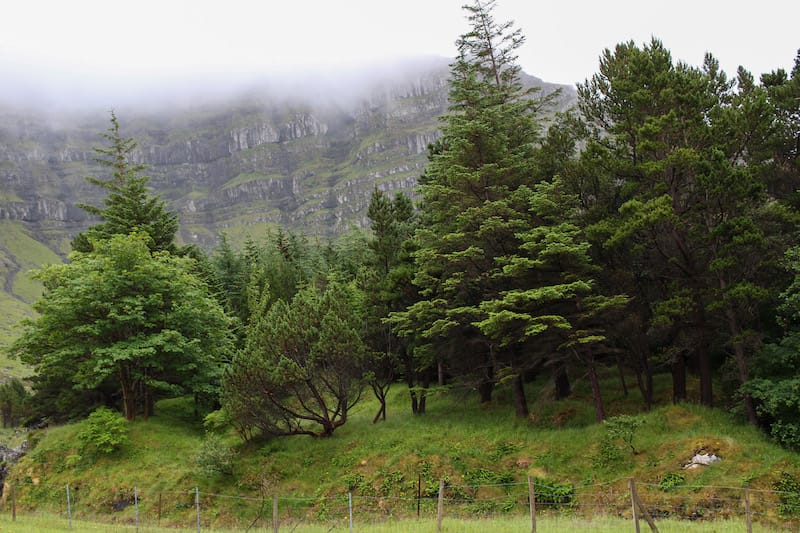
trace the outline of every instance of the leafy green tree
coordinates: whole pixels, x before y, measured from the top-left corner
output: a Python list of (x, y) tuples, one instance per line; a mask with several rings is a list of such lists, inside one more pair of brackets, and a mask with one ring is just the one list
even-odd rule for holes
[(151, 415), (156, 398), (184, 394), (215, 394), (223, 363), (229, 359), (232, 346), (228, 319), (220, 306), (209, 293), (207, 285), (192, 273), (193, 260), (163, 252), (151, 253), (148, 235), (116, 235), (94, 242), (90, 253), (72, 252), (69, 264), (47, 266), (34, 275), (45, 285), (45, 293), (33, 306), (39, 317), (25, 321), (23, 334), (11, 347), (11, 352), (33, 367), (37, 374), (35, 388), (56, 399), (50, 406), (53, 415), (65, 416), (74, 391), (112, 390), (128, 420), (140, 413)]
[(263, 306), (253, 317), (248, 328), (246, 346), (234, 358), (225, 374), (223, 382), (223, 407), (239, 426), (259, 429), (266, 436), (303, 434), (315, 436), (328, 436), (347, 421), (348, 412), (359, 399), (362, 392), (366, 350), (359, 333), (363, 323), (363, 305), (360, 294), (350, 286), (332, 282), (323, 291), (312, 285), (300, 290), (289, 303), (279, 300), (269, 307)]
[(81, 204), (80, 207), (104, 221), (90, 227), (87, 231), (77, 235), (72, 244), (74, 251), (90, 252), (95, 241), (107, 239), (114, 235), (127, 235), (135, 232), (148, 235), (148, 245), (152, 251), (177, 251), (174, 241), (178, 226), (177, 216), (166, 210), (164, 201), (151, 195), (147, 187), (150, 178), (139, 174), (147, 167), (133, 162), (133, 155), (138, 143), (132, 138), (121, 137), (119, 121), (112, 111), (111, 116), (111, 126), (103, 136), (109, 144), (107, 148), (94, 148), (98, 155), (95, 161), (111, 172), (111, 177), (105, 180), (87, 176), (87, 181), (106, 190), (108, 194), (103, 207)]

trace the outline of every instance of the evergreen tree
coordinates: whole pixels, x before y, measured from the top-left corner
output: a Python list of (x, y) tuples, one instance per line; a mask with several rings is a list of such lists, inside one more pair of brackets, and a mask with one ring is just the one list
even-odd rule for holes
[[(501, 379), (513, 380), (518, 416), (528, 414), (522, 387), (522, 375), (542, 361), (531, 352), (530, 338), (545, 331), (571, 328), (566, 319), (555, 320), (552, 309), (536, 308), (520, 303), (526, 290), (548, 291), (563, 307), (575, 306), (578, 284), (559, 292), (553, 284), (580, 283), (583, 273), (566, 274), (567, 264), (554, 264), (556, 271), (551, 277), (534, 275), (529, 268), (519, 268), (521, 263), (535, 261), (526, 249), (538, 237), (537, 231), (552, 232), (566, 231), (565, 238), (577, 247), (574, 253), (586, 255), (579, 237), (540, 215), (537, 207), (554, 201), (545, 184), (537, 185), (536, 149), (540, 141), (538, 114), (551, 98), (535, 98), (534, 91), (522, 88), (514, 51), (524, 42), (520, 31), (511, 31), (511, 23), (497, 24), (492, 17), (493, 2), (465, 5), (473, 29), (458, 40), (459, 55), (451, 67), (450, 109), (443, 119), (442, 137), (431, 149), (425, 174), (420, 180), (422, 223), (415, 236), (418, 243), (416, 283), (420, 288), (420, 301), (393, 315), (391, 321), (400, 332), (416, 332), (427, 341), (436, 361), (480, 391), (482, 401), (489, 401), (494, 384)], [(584, 281), (583, 292), (590, 293), (591, 283)], [(522, 319), (523, 310), (532, 314)]]
[[(652, 343), (672, 368), (674, 400), (686, 399), (686, 364), (699, 371), (701, 403), (711, 405), (714, 354), (728, 353), (736, 364), (739, 380), (748, 380), (748, 354), (759, 341), (759, 310), (774, 289), (774, 264), (785, 248), (791, 217), (784, 207), (769, 200), (763, 179), (767, 166), (772, 117), (764, 90), (755, 86), (751, 76), (741, 69), (735, 83), (728, 80), (710, 54), (701, 69), (672, 61), (670, 52), (656, 38), (642, 48), (628, 42), (603, 53), (599, 72), (579, 88), (579, 106), (593, 133), (581, 158), (582, 176), (572, 181), (580, 196), (590, 200), (584, 212), (587, 230), (606, 275), (639, 300), (637, 325), (640, 348)], [(749, 419), (755, 420), (751, 403), (745, 402)]]
[(174, 241), (178, 228), (177, 216), (166, 210), (164, 201), (151, 195), (147, 188), (147, 184), (150, 178), (139, 174), (146, 166), (133, 162), (133, 155), (137, 145), (135, 139), (121, 137), (119, 121), (112, 111), (111, 116), (111, 126), (103, 136), (108, 142), (107, 148), (94, 148), (99, 156), (94, 160), (111, 172), (111, 177), (104, 180), (87, 176), (87, 181), (106, 190), (108, 194), (103, 207), (80, 204), (81, 208), (103, 220), (103, 222), (93, 225), (87, 231), (76, 236), (72, 244), (74, 250), (84, 252), (91, 251), (94, 242), (110, 238), (113, 235), (127, 235), (135, 232), (149, 236), (149, 246), (152, 251), (163, 251), (176, 252)]

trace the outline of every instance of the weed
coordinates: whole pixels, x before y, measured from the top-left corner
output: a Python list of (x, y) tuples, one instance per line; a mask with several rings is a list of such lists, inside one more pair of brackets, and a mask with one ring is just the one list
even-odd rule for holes
[(680, 473), (667, 473), (659, 480), (658, 485), (659, 489), (663, 491), (667, 492), (674, 488), (685, 484), (686, 479), (684, 475)]

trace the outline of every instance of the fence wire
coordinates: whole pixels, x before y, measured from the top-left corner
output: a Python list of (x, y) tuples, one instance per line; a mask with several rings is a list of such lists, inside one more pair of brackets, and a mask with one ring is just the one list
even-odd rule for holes
[(571, 517), (590, 521), (602, 517), (635, 519), (633, 491), (641, 512), (649, 514), (656, 524), (662, 519), (685, 520), (687, 525), (697, 521), (728, 520), (748, 524), (759, 524), (772, 530), (800, 531), (800, 493), (741, 487), (682, 485), (671, 486), (621, 479), (608, 482), (579, 485), (540, 483), (536, 481), (492, 484), (452, 484), (443, 479), (437, 488), (432, 482), (412, 495), (381, 494), (366, 487), (342, 494), (323, 494), (312, 496), (268, 494), (218, 494), (193, 488), (182, 491), (155, 491), (132, 487), (120, 487), (112, 494), (96, 494), (92, 487), (75, 484), (61, 488), (30, 483), (4, 487), (1, 512), (17, 515), (57, 515), (70, 523), (74, 520), (147, 528), (246, 531), (294, 531), (301, 526), (321, 526), (327, 531), (347, 531), (352, 523), (359, 527), (411, 519), (438, 524), (444, 519), (489, 520), (519, 518), (520, 524), (531, 523), (538, 517)]

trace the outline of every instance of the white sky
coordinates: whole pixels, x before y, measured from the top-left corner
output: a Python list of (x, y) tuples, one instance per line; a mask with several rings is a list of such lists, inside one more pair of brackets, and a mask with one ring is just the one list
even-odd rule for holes
[[(141, 0), (126, 2), (113, 0), (0, 0), (0, 89), (69, 97), (184, 82), (213, 74), (216, 79), (264, 75), (271, 68), (320, 70), (344, 64), (374, 63), (389, 57), (423, 55), (454, 56), (456, 38), (468, 28), (461, 5), (469, 0)], [(712, 52), (731, 77), (740, 63), (756, 75), (778, 68), (790, 69), (800, 43), (800, 1), (794, 0), (595, 0), (499, 0), (495, 15), (498, 22), (513, 19), (528, 39), (520, 52), (520, 64), (526, 72), (551, 82), (574, 84), (594, 74), (602, 49), (632, 39), (640, 45), (655, 36), (661, 39), (676, 59), (700, 66), (706, 51)]]

